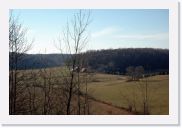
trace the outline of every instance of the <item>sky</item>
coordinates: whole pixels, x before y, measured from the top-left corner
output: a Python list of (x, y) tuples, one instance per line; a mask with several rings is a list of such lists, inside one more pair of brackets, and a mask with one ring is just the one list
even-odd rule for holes
[[(91, 22), (88, 27), (87, 31), (89, 35), (89, 41), (87, 45), (83, 51), (90, 50), (116, 48), (158, 48), (169, 49), (169, 9), (95, 9), (92, 10), (90, 10), (91, 14)], [(73, 19), (74, 14), (78, 13), (80, 11), (76, 9), (23, 9), (13, 9), (13, 15), (18, 18), (20, 23), (22, 23), (24, 27), (28, 29), (27, 36), (28, 40), (34, 39), (33, 48), (27, 52), (33, 54), (42, 53), (46, 54), (51, 53), (60, 53), (57, 47), (59, 45), (58, 38), (63, 31), (67, 23)], [(88, 11), (87, 9), (83, 11)]]

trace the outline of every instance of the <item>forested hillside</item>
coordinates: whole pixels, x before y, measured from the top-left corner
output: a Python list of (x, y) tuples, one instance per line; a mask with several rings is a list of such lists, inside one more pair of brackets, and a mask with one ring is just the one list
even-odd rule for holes
[(103, 50), (93, 51), (87, 52), (88, 56), (88, 62), (90, 67), (98, 71), (110, 73), (125, 73), (127, 67), (132, 66), (136, 67), (137, 66), (143, 66), (146, 71), (156, 71), (163, 70), (168, 71), (169, 67), (169, 50), (165, 49), (161, 49), (143, 48), (129, 48), (127, 49), (115, 49)]
[[(62, 66), (64, 62), (64, 58), (68, 58), (69, 55), (67, 54), (22, 54), (19, 61), (18, 62), (17, 69), (22, 69), (20, 70), (29, 69), (35, 69), (51, 67), (55, 67)], [(12, 56), (13, 58), (13, 53), (9, 53), (10, 67), (10, 69), (14, 69), (13, 68), (11, 61)]]
[[(125, 73), (127, 67), (132, 66), (143, 66), (146, 71), (156, 71), (163, 70), (168, 71), (169, 67), (169, 50), (167, 49), (162, 49), (142, 48), (130, 48), (126, 49), (113, 49), (101, 50), (89, 51), (83, 54), (86, 56), (88, 65), (91, 69), (99, 72), (116, 73)], [(64, 55), (64, 58), (68, 58), (70, 55), (66, 54), (62, 55), (63, 54), (24, 54), (19, 62), (18, 67), (18, 69), (29, 69), (33, 68), (33, 69), (37, 68), (50, 67), (54, 67), (61, 66), (64, 64), (63, 57)], [(11, 52), (10, 54), (10, 61), (11, 59)]]

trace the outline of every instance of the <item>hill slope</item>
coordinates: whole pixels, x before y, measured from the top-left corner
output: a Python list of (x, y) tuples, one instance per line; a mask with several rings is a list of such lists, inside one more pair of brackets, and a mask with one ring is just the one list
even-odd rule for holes
[[(20, 57), (22, 58), (18, 61), (18, 66), (17, 68), (22, 70), (27, 69), (37, 69), (42, 68), (55, 67), (62, 66), (64, 64), (64, 60), (63, 57), (66, 58), (70, 57), (69, 56), (68, 54), (24, 54)], [(10, 56), (10, 60), (8, 61), (11, 61), (11, 57), (12, 53), (9, 53)], [(10, 66), (11, 68), (11, 65)]]
[(169, 50), (167, 49), (161, 49), (143, 48), (130, 48), (126, 49), (115, 49), (103, 50), (93, 51), (87, 52), (88, 56), (88, 62), (90, 67), (98, 71), (110, 73), (114, 73), (118, 72), (121, 73), (125, 73), (127, 67), (132, 66), (136, 67), (137, 66), (143, 66), (145, 70), (150, 71), (169, 70)]
[[(82, 55), (86, 56), (85, 57), (90, 68), (96, 71), (102, 72), (113, 73), (125, 73), (126, 68), (129, 66), (135, 66), (133, 67), (139, 66), (143, 66), (145, 70), (150, 71), (154, 71), (163, 70), (168, 71), (169, 69), (169, 50), (167, 49), (163, 49), (143, 48), (130, 48), (126, 49), (110, 49), (104, 50), (88, 51)], [(21, 60), (18, 64), (18, 69), (25, 69), (49, 67), (53, 67), (62, 66), (64, 63), (63, 55), (65, 59), (66, 58), (69, 58), (70, 54), (24, 54)], [(10, 55), (11, 57), (11, 52)]]

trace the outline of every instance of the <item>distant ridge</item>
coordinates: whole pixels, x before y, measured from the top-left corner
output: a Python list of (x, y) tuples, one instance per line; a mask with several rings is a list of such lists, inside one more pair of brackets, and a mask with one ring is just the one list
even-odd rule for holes
[(113, 73), (120, 74), (125, 73), (127, 67), (132, 66), (136, 67), (137, 66), (143, 66), (146, 71), (155, 72), (160, 70), (161, 71), (168, 71), (169, 69), (169, 51), (168, 49), (164, 49), (144, 48), (125, 48), (123, 49), (113, 49), (101, 50), (91, 51), (87, 52), (88, 56), (88, 65), (93, 69), (100, 72)]
[[(20, 70), (31, 69), (35, 69), (44, 68), (53, 67), (62, 66), (64, 62), (64, 59), (68, 58), (71, 55), (67, 54), (23, 54), (18, 64), (18, 69)], [(9, 53), (10, 55), (11, 57), (11, 53)]]
[[(163, 70), (168, 71), (169, 69), (169, 51), (168, 49), (164, 49), (144, 48), (125, 48), (123, 49), (116, 49), (96, 50), (88, 51), (84, 53), (83, 53), (86, 57), (87, 62), (89, 67), (95, 71), (111, 73), (125, 73), (127, 67), (130, 66), (143, 66), (145, 70), (150, 71), (156, 71)], [(68, 59), (70, 56), (70, 54), (24, 54), (21, 60), (18, 64), (18, 69), (34, 69), (52, 67), (62, 66), (64, 64), (64, 60), (63, 57)], [(11, 52), (10, 55), (11, 57)]]

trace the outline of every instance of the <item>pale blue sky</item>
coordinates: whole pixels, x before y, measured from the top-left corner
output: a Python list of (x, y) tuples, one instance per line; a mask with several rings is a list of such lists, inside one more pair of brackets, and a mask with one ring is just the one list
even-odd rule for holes
[[(100, 49), (117, 48), (141, 48), (145, 47), (160, 48), (169, 48), (169, 13), (167, 9), (115, 9), (113, 10), (109, 9), (105, 10), (101, 9), (99, 10), (91, 10), (91, 17), (92, 21), (88, 29), (90, 34), (90, 38), (89, 43), (85, 49), (86, 50)], [(18, 10), (14, 10), (13, 13), (14, 15), (18, 15), (19, 19), (19, 22), (23, 23), (24, 27), (28, 28), (28, 35), (27, 33), (28, 38), (35, 38), (34, 44), (32, 50), (29, 51), (29, 53), (45, 53), (59, 53), (53, 42), (57, 40), (58, 35), (62, 33), (63, 29), (66, 24), (66, 22), (72, 19), (74, 14), (80, 10), (69, 10), (71, 9), (65, 10), (61, 9), (57, 10), (56, 9), (48, 10), (42, 10), (32, 9), (28, 10), (20, 9)]]

